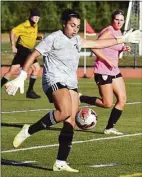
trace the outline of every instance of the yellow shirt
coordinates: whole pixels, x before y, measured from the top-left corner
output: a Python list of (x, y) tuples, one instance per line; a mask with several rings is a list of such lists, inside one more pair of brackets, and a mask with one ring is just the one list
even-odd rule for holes
[(18, 39), (18, 44), (19, 44), (27, 48), (32, 49), (34, 48), (36, 41), (38, 30), (38, 25), (36, 24), (35, 26), (31, 26), (30, 22), (31, 21), (27, 20), (23, 23), (22, 23), (14, 28), (12, 30)]

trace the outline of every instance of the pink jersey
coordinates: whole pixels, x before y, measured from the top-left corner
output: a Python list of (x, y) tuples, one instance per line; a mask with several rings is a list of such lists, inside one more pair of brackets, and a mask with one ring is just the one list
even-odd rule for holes
[[(98, 58), (100, 57), (97, 57), (94, 68), (95, 71), (94, 72), (99, 74), (103, 74), (112, 75), (112, 76), (116, 75), (121, 72), (120, 71), (118, 67), (112, 68), (108, 66), (110, 65), (107, 65), (105, 61), (101, 59)], [(116, 60), (117, 64), (119, 59), (119, 54), (123, 47), (123, 44), (118, 44), (107, 48), (101, 49), (103, 54), (113, 60)], [(109, 26), (107, 27), (101, 31), (99, 35), (100, 35), (107, 29), (109, 29), (111, 33), (111, 37), (114, 38), (119, 37), (117, 36), (122, 36), (122, 34), (120, 30), (115, 31), (112, 26)]]

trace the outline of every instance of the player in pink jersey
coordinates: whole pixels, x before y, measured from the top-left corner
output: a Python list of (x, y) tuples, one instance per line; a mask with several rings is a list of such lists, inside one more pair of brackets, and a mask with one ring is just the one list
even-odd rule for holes
[[(126, 102), (126, 90), (124, 80), (120, 72), (118, 65), (119, 60), (119, 56), (122, 51), (128, 51), (128, 52), (132, 49), (128, 46), (124, 46), (123, 44), (118, 44), (111, 47), (106, 48), (102, 49), (91, 49), (91, 50), (97, 57), (94, 68), (95, 75), (94, 76), (95, 81), (98, 86), (101, 97), (101, 99), (96, 97), (91, 97), (80, 94), (80, 101), (86, 103), (95, 105), (101, 107), (105, 108), (109, 108), (112, 106), (113, 102), (113, 96), (114, 94), (117, 100), (112, 110), (109, 118), (108, 123), (104, 131), (105, 134), (114, 134), (119, 135), (123, 134), (115, 129), (114, 127), (116, 123), (119, 119), (122, 113), (124, 106)], [(122, 36), (121, 29), (123, 27), (124, 21), (124, 12), (121, 10), (117, 10), (112, 13), (112, 16), (111, 25), (110, 25), (101, 31), (98, 37), (100, 39), (113, 38), (117, 38), (118, 36)]]

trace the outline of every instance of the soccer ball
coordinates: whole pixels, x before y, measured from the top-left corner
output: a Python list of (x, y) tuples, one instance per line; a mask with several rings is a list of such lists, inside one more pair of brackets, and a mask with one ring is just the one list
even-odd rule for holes
[(76, 116), (76, 123), (79, 128), (84, 130), (91, 129), (95, 127), (97, 122), (97, 115), (95, 111), (89, 108), (84, 107), (80, 109)]

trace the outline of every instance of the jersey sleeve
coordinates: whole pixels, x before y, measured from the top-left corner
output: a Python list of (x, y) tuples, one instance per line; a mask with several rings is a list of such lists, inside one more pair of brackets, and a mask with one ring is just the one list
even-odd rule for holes
[(35, 48), (42, 56), (47, 56), (49, 51), (52, 49), (54, 39), (53, 35), (48, 35), (50, 36), (46, 36)]
[(13, 28), (12, 30), (16, 36), (17, 37), (18, 37), (22, 34), (24, 33), (24, 23), (21, 24)]

